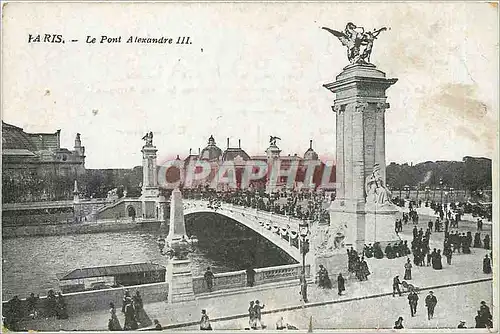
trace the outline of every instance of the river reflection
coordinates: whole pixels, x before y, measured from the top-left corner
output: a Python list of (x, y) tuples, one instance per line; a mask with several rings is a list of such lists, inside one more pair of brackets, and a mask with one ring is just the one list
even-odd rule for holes
[[(48, 289), (58, 289), (57, 273), (62, 273), (79, 268), (146, 262), (151, 262), (166, 265), (166, 258), (161, 256), (159, 252), (154, 231), (129, 231), (123, 232), (37, 237), (29, 237), (6, 239), (2, 241), (3, 260), (2, 283), (3, 301), (17, 295), (21, 298), (26, 297), (31, 291), (36, 294), (45, 295)], [(215, 260), (206, 256), (201, 249), (197, 248), (191, 255), (193, 275), (202, 275), (206, 266), (211, 266), (215, 272), (221, 272), (234, 270), (234, 268), (224, 264), (222, 260)]]

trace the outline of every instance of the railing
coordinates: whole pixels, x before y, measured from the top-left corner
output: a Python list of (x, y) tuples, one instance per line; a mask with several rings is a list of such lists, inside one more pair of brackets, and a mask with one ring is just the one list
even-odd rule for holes
[(52, 208), (71, 207), (73, 203), (71, 200), (67, 200), (63, 201), (57, 201), (37, 202), (15, 203), (5, 203), (1, 206), (3, 211), (12, 210), (24, 210), (44, 208)]
[[(302, 264), (291, 264), (293, 265), (288, 265), (271, 267), (255, 269), (256, 274), (255, 277), (255, 284), (263, 284), (276, 282), (288, 280), (297, 280), (300, 278), (302, 271)], [(306, 277), (310, 277), (310, 265), (306, 265), (305, 269), (306, 271)]]
[[(213, 284), (212, 291), (222, 290), (242, 287), (246, 286), (246, 273), (243, 269), (243, 271), (239, 271), (224, 273), (220, 273), (214, 274)], [(203, 276), (197, 276), (193, 278), (193, 289), (195, 294), (203, 293), (208, 292), (208, 288), (205, 280)]]
[[(285, 281), (297, 280), (297, 285), (302, 271), (302, 264), (293, 264), (291, 265), (286, 265), (255, 269), (254, 286)], [(218, 291), (230, 289), (241, 288), (247, 286), (247, 276), (245, 270), (231, 272), (214, 274), (212, 291)], [(195, 276), (193, 279), (193, 289), (195, 294), (205, 293), (209, 292), (204, 276)], [(310, 277), (310, 265), (306, 265), (306, 277)]]

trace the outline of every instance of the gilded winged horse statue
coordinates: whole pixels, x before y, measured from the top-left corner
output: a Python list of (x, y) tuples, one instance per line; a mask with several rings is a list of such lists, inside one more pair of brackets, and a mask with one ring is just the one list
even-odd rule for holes
[(369, 63), (374, 41), (381, 32), (387, 30), (386, 26), (377, 30), (366, 32), (363, 27), (358, 27), (350, 21), (346, 26), (343, 32), (338, 31), (325, 27), (322, 28), (337, 37), (343, 45), (347, 47), (347, 57), (351, 64), (360, 63)]

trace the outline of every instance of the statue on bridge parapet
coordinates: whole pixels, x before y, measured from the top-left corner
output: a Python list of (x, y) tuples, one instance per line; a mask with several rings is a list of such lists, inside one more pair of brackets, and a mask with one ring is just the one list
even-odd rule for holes
[(149, 131), (151, 132), (145, 134), (142, 139), (143, 140), (146, 142), (145, 145), (146, 146), (150, 147), (153, 146), (153, 132)]
[[(351, 64), (362, 63), (370, 63), (370, 58), (372, 51), (374, 41), (381, 32), (387, 30), (387, 28), (383, 27), (377, 30), (365, 32), (364, 27), (358, 27), (350, 21), (346, 26), (343, 32), (334, 30), (326, 27), (321, 28), (325, 30), (337, 37), (343, 45), (347, 47), (347, 57)], [(361, 48), (365, 48), (362, 51)]]
[(276, 136), (270, 136), (270, 146), (276, 146), (276, 142), (277, 140), (281, 140), (282, 139)]

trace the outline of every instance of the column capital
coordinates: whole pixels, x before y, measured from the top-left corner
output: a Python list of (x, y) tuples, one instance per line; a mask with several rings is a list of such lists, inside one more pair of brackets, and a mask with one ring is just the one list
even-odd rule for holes
[(336, 105), (332, 106), (332, 110), (337, 114), (341, 114), (341, 113), (345, 112), (345, 105), (343, 104), (334, 104)]
[(368, 106), (368, 102), (364, 102), (358, 101), (354, 103), (354, 111), (359, 112), (364, 112)]
[(383, 112), (387, 109), (390, 108), (390, 104), (385, 102), (378, 102), (376, 105), (376, 111), (379, 112)]

